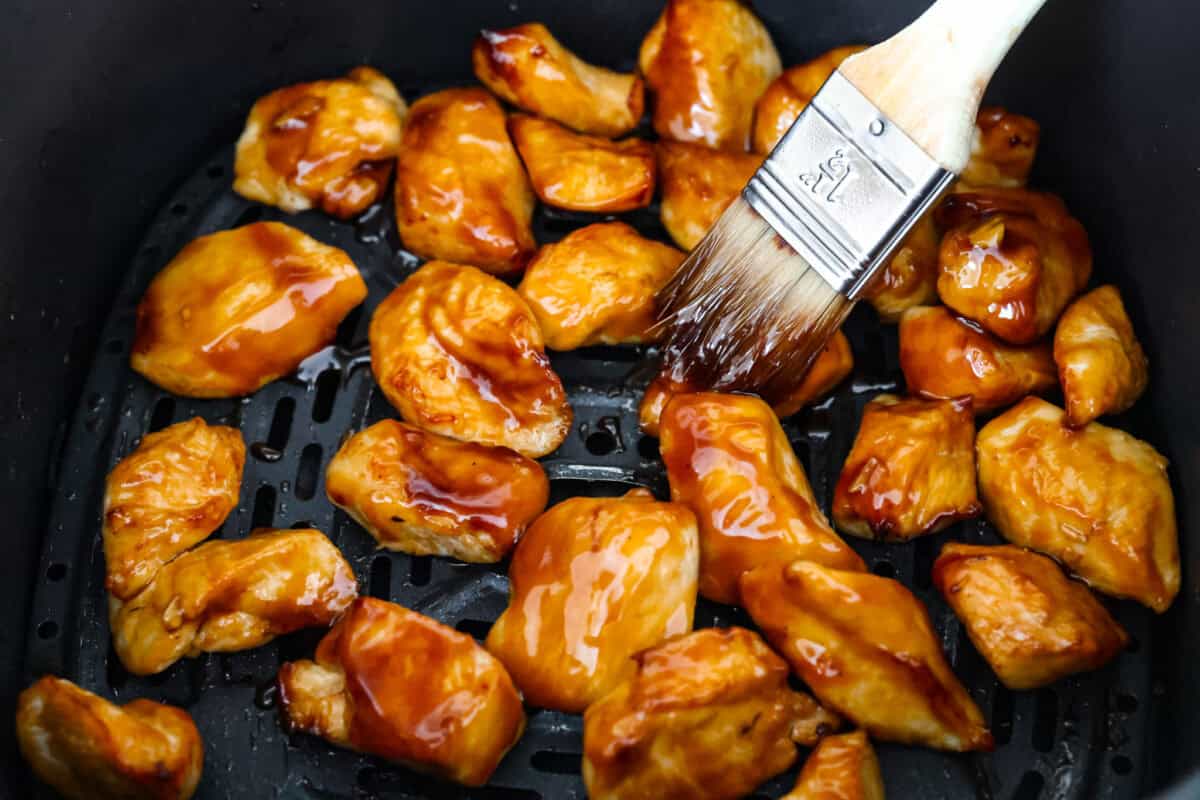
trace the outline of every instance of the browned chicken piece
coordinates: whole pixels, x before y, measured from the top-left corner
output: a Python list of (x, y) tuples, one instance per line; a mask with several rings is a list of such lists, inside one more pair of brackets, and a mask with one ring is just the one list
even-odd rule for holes
[(786, 563), (795, 559), (812, 560), (845, 569), (865, 569), (862, 559), (835, 534), (819, 508), (801, 465), (774, 413), (761, 399), (746, 395), (700, 393), (675, 395), (661, 416), (661, 450), (674, 500), (695, 511), (700, 528), (700, 594), (716, 602), (738, 604), (738, 580), (742, 573), (763, 564)]
[(865, 49), (865, 45), (850, 45), (835, 48), (810, 61), (786, 69), (774, 79), (755, 103), (753, 123), (753, 151), (765, 155), (772, 150), (811, 101), (825, 82), (846, 58)]
[(658, 333), (650, 331), (656, 320), (655, 294), (669, 281), (685, 255), (671, 246), (641, 237), (633, 227), (621, 222), (591, 224), (572, 232), (557, 243), (543, 246), (529, 265), (517, 290), (533, 310), (549, 348), (560, 351), (598, 344), (635, 344), (655, 341)]
[(955, 316), (949, 309), (939, 306), (913, 308), (903, 313), (899, 327), (899, 358), (909, 393), (944, 399), (971, 397), (973, 412), (980, 414), (1010, 405), (1027, 395), (1047, 392), (1057, 386), (1057, 377), (1050, 345), (1046, 342), (1025, 346), (1009, 345), (980, 330), (972, 323)]
[(1084, 425), (1103, 415), (1121, 412), (1131, 407), (1143, 393), (1148, 382), (1148, 361), (1125, 310), (1119, 291), (1114, 286), (1106, 285), (1085, 294), (1070, 305), (1059, 320), (1054, 336), (1053, 351), (1064, 395), (1068, 424), (1076, 427)]
[(141, 591), (163, 565), (204, 539), (221, 526), (238, 502), (246, 450), (239, 430), (225, 426), (210, 426), (198, 417), (147, 435), (135, 451), (120, 461), (106, 477), (102, 532), (106, 565), (106, 589), (123, 601)]
[(641, 78), (634, 74), (619, 73), (584, 62), (560, 44), (545, 26), (539, 23), (529, 23), (497, 31), (483, 29), (471, 50), (474, 73), (482, 83), (506, 102), (563, 124), (580, 132), (610, 137), (619, 136), (633, 129), (641, 119), (644, 107), (644, 90)]
[(1040, 136), (1040, 127), (1035, 120), (997, 107), (985, 107), (979, 111), (969, 161), (959, 177), (964, 184), (979, 187), (1024, 187), (1035, 158)]
[(809, 695), (789, 689), (787, 665), (752, 631), (737, 627), (725, 629), (708, 628), (678, 637), (635, 655), (636, 671), (608, 694), (589, 707), (584, 714), (583, 777), (590, 800), (734, 800), (752, 792), (760, 783), (792, 766), (797, 757), (795, 742), (810, 746), (840, 724), (837, 717), (820, 707)]
[(699, 554), (695, 516), (683, 505), (656, 501), (646, 489), (634, 489), (621, 498), (572, 498), (554, 506), (534, 522), (515, 550), (509, 572), (511, 592), (508, 608), (490, 628), (486, 648), (504, 663), (530, 705), (579, 713), (632, 674), (635, 665), (630, 656), (667, 638), (691, 630), (695, 603)]
[(273, 380), (293, 371), (305, 358), (331, 343), (343, 318), (366, 298), (367, 288), (355, 265), (342, 250), (322, 243), (282, 223), (262, 222), (197, 238), (184, 247), (151, 282), (139, 304), (131, 360), (132, 367), (150, 381), (173, 394), (205, 398), (233, 397), (250, 394)]
[(405, 125), (397, 167), (395, 208), (398, 230), (405, 247), (424, 259), (440, 259), (473, 265), (497, 275), (518, 272), (536, 248), (531, 226), (535, 198), (520, 159), (509, 138), (504, 112), (497, 101), (482, 88), (448, 89), (423, 97), (414, 104)]
[(733, 202), (762, 162), (762, 155), (719, 151), (701, 145), (677, 142), (660, 141), (655, 144), (661, 190), (661, 216), (664, 227), (678, 246), (687, 251), (695, 247), (724, 210)]
[(1074, 673), (1100, 668), (1126, 646), (1129, 637), (1087, 587), (1068, 578), (1054, 561), (1031, 551), (1013, 546), (977, 546), (952, 542), (946, 545), (933, 567), (933, 581), (965, 627), (972, 642), (1007, 687), (1017, 691), (1042, 687)]
[(400, 143), (406, 105), (389, 79), (370, 67), (358, 67), (342, 78), (297, 84), (272, 92), (255, 102), (237, 145), (234, 190), (247, 198), (296, 213), (316, 206), (341, 220), (352, 217), (376, 202), (385, 190)]
[(849, 733), (824, 737), (808, 757), (793, 789), (780, 800), (884, 800), (884, 788), (878, 760), (865, 732), (860, 730)]
[(864, 294), (864, 298), (874, 307), (883, 323), (896, 323), (904, 312), (915, 307), (937, 303), (938, 253), (940, 239), (931, 214), (926, 214), (917, 221), (888, 263)]
[(528, 172), (534, 190), (540, 200), (547, 205), (571, 210), (599, 213), (628, 211), (648, 205), (654, 194), (656, 167), (654, 148), (650, 142), (634, 138), (617, 141), (575, 133), (555, 122), (517, 113), (509, 118), (509, 131)]
[(164, 566), (142, 592), (126, 602), (110, 597), (110, 626), (115, 650), (123, 665), (136, 676), (161, 672), (184, 656), (193, 657), (205, 652), (230, 652), (258, 647), (279, 635), (303, 628), (329, 625), (357, 595), (356, 577), (336, 546), (319, 531), (308, 529), (286, 530), (258, 529), (242, 540), (216, 540), (196, 547)]
[(189, 715), (181, 709), (140, 698), (120, 707), (63, 679), (45, 676), (23, 691), (17, 699), (16, 730), (20, 751), (37, 776), (69, 800), (186, 800), (193, 795), (202, 771), (203, 747), (198, 730)]
[(373, 371), (383, 393), (406, 421), (431, 431), (457, 439), (508, 447), (530, 457), (540, 457), (557, 449), (571, 428), (572, 413), (561, 381), (551, 368), (536, 318), (526, 302), (511, 287), (473, 267), (435, 261), (427, 263), (409, 277), (377, 307), (368, 329)]
[(1092, 271), (1092, 254), (1086, 232), (1057, 196), (1021, 189), (989, 188), (951, 194), (935, 212), (935, 222), (947, 231), (940, 245), (937, 290), (944, 304), (979, 323), (985, 330), (1013, 344), (1029, 344), (1048, 332), (1071, 299), (1086, 285)]
[(417, 612), (375, 598), (358, 598), (320, 643), (313, 659), (283, 663), (277, 678), (282, 715), (292, 729), (320, 736), (336, 745), (371, 754), (469, 786), (482, 786), (524, 730), (525, 717), (519, 694), (502, 665), (471, 638)]
[(461, 442), (393, 420), (383, 420), (350, 437), (330, 461), (324, 478), (329, 501), (346, 511), (384, 547), (416, 555), (448, 556), (469, 562), (490, 563), (504, 559), (527, 526), (546, 508), (550, 485), (540, 464), (506, 448)]
[(981, 713), (947, 663), (925, 607), (899, 582), (864, 572), (836, 570), (808, 561), (797, 561), (786, 566), (766, 565), (745, 574), (740, 582), (743, 605), (768, 640), (784, 656), (821, 702), (878, 739), (953, 751), (990, 750), (994, 744)]
[(903, 398), (885, 394), (876, 397), (865, 407), (857, 437), (843, 467), (834, 494), (832, 514), (839, 531), (861, 537), (895, 541), (903, 541), (942, 530), (953, 522), (977, 516), (982, 510), (976, 495), (974, 448), (975, 426), (969, 397), (950, 400)]
[(643, 41), (639, 55), (639, 67), (654, 98), (653, 125), (660, 138), (683, 142), (696, 142), (718, 149), (740, 151), (748, 150), (756, 100), (783, 68), (768, 31), (748, 5), (738, 0), (667, 0), (666, 7)]
[(1076, 430), (1067, 426), (1063, 410), (1032, 396), (987, 424), (979, 432), (976, 443), (980, 493), (989, 519), (1009, 542), (1048, 554), (1101, 593), (1134, 599), (1160, 613), (1168, 608), (1180, 588), (1180, 567), (1173, 494), (1166, 474), (1167, 460), (1150, 445), (1126, 433), (1094, 422)]

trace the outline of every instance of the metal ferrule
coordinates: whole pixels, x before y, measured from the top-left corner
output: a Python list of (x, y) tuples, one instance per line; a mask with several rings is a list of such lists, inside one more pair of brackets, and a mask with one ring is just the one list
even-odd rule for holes
[(838, 292), (854, 300), (897, 248), (915, 222), (941, 197), (955, 177), (924, 151), (841, 74), (835, 71), (748, 183), (743, 194), (750, 206)]

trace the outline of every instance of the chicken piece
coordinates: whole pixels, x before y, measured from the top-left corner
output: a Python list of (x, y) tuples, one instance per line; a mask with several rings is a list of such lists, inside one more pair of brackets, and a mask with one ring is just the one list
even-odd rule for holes
[(762, 163), (762, 156), (745, 153), (723, 152), (694, 144), (660, 141), (655, 144), (661, 190), (661, 216), (664, 227), (678, 246), (687, 251), (695, 247), (724, 210), (730, 205)]
[(1134, 599), (1160, 613), (1167, 609), (1180, 588), (1180, 568), (1173, 494), (1166, 474), (1167, 462), (1152, 446), (1122, 431), (1092, 422), (1078, 430), (1067, 427), (1063, 410), (1032, 396), (987, 424), (978, 433), (976, 444), (980, 492), (988, 518), (1009, 542), (1051, 555), (1099, 592)]
[(982, 715), (945, 660), (938, 637), (921, 602), (899, 582), (872, 574), (832, 569), (810, 561), (796, 561), (784, 567), (771, 563), (744, 574), (741, 581), (741, 597), (746, 610), (774, 647), (783, 654), (820, 701), (878, 739), (953, 751), (991, 750), (993, 742)]
[(367, 288), (355, 265), (342, 250), (322, 243), (282, 223), (262, 222), (197, 238), (184, 247), (151, 282), (138, 307), (130, 366), (151, 382), (174, 394), (202, 398), (234, 397), (251, 394), (274, 379), (292, 372), (303, 359), (333, 342), (340, 321), (367, 296)]
[(748, 150), (756, 100), (782, 71), (780, 58), (766, 28), (747, 5), (737, 0), (667, 0), (666, 7), (643, 41), (639, 54), (639, 66), (648, 87), (655, 95), (652, 126), (661, 138), (682, 142), (696, 142), (718, 149), (740, 151)]
[(1035, 120), (997, 107), (985, 107), (979, 111), (969, 161), (960, 176), (961, 181), (969, 186), (1018, 188), (1025, 186), (1036, 154), (1040, 136), (1040, 127)]
[(793, 789), (780, 800), (884, 800), (884, 789), (878, 760), (865, 732), (860, 730), (849, 733), (824, 737), (808, 757)]
[(110, 622), (114, 648), (123, 665), (136, 676), (160, 673), (184, 656), (193, 657), (205, 652), (230, 652), (258, 647), (279, 635), (303, 628), (329, 625), (351, 602), (358, 592), (354, 573), (337, 548), (319, 531), (309, 529), (287, 530), (258, 529), (242, 540), (216, 540), (196, 547), (163, 567), (143, 591), (127, 602), (110, 597)]
[(543, 246), (528, 267), (517, 291), (533, 310), (550, 349), (562, 351), (597, 344), (635, 344), (656, 341), (658, 332), (650, 330), (656, 321), (655, 295), (668, 281), (684, 258), (684, 254), (672, 247), (640, 236), (631, 226), (620, 221), (590, 225), (572, 232), (559, 242)]
[(398, 230), (405, 247), (424, 259), (441, 259), (473, 265), (496, 275), (519, 272), (536, 248), (531, 226), (535, 198), (520, 160), (508, 136), (505, 114), (497, 101), (481, 88), (448, 89), (423, 97), (413, 105), (405, 126), (397, 167), (395, 210)]
[(195, 724), (184, 710), (145, 699), (135, 699), (122, 708), (66, 680), (46, 675), (22, 692), (17, 699), (16, 730), (20, 751), (37, 776), (69, 800), (186, 800), (192, 796), (202, 773), (203, 746)]
[(1129, 636), (1085, 585), (1069, 579), (1052, 559), (1015, 546), (976, 546), (952, 542), (946, 545), (933, 567), (933, 581), (965, 627), (972, 642), (1008, 689), (1027, 690), (1045, 686), (1074, 673), (1100, 668), (1126, 646)]
[(539, 23), (528, 23), (497, 31), (482, 30), (471, 51), (474, 73), (480, 81), (503, 100), (528, 111), (561, 123), (580, 132), (615, 138), (632, 130), (641, 119), (644, 107), (644, 89), (642, 79), (635, 74), (619, 73), (584, 62), (560, 44), (545, 26)]
[(839, 531), (861, 537), (901, 541), (936, 532), (957, 521), (975, 517), (983, 510), (976, 496), (974, 449), (975, 430), (970, 398), (945, 400), (898, 397), (883, 393), (867, 403), (856, 439), (843, 467), (834, 495), (832, 514)]
[(957, 317), (948, 308), (938, 307), (915, 307), (902, 315), (899, 327), (899, 358), (909, 393), (944, 399), (971, 397), (973, 412), (980, 414), (1010, 405), (1027, 395), (1047, 392), (1057, 386), (1057, 376), (1050, 346), (1045, 342), (1023, 347), (1007, 344), (980, 330), (972, 323)]
[(421, 614), (376, 598), (360, 597), (319, 644), (313, 659), (283, 663), (277, 680), (282, 714), (290, 728), (322, 737), (336, 745), (372, 754), (469, 786), (484, 785), (506, 752), (519, 740), (526, 721), (519, 694), (502, 665), (471, 638)]
[(761, 400), (753, 396), (700, 393), (675, 395), (661, 416), (661, 450), (674, 500), (691, 508), (698, 517), (700, 533), (700, 594), (716, 602), (738, 604), (738, 580), (742, 573), (760, 565), (806, 559), (845, 569), (865, 569), (862, 559), (833, 532), (819, 507), (800, 464), (774, 412)]
[(751, 793), (760, 783), (792, 766), (797, 756), (795, 741), (811, 746), (826, 732), (835, 729), (840, 721), (806, 694), (789, 689), (787, 665), (752, 631), (737, 627), (724, 629), (707, 628), (673, 639), (634, 656), (635, 671), (611, 692), (589, 707), (584, 714), (583, 777), (590, 800), (642, 800), (665, 797), (674, 800), (733, 800)]
[(865, 45), (850, 45), (835, 48), (810, 61), (786, 69), (774, 79), (758, 99), (754, 107), (753, 130), (753, 151), (766, 155), (775, 147), (826, 81), (846, 58), (865, 49)]
[(1057, 196), (1020, 189), (991, 188), (951, 194), (935, 213), (935, 221), (947, 231), (940, 245), (937, 291), (944, 303), (995, 335), (1013, 344), (1029, 344), (1049, 331), (1066, 305), (1086, 284), (1092, 271), (1092, 255), (1086, 232)]
[(542, 466), (510, 449), (456, 441), (394, 420), (383, 420), (358, 433), (345, 442), (327, 466), (325, 485), (330, 502), (346, 511), (384, 547), (416, 555), (448, 556), (469, 562), (492, 563), (505, 558), (527, 526), (545, 509), (550, 486)]
[(515, 550), (509, 572), (511, 593), (509, 605), (492, 627), (486, 641), (487, 649), (504, 663), (530, 705), (578, 713), (630, 676), (635, 666), (630, 656), (671, 636), (691, 631), (696, 595), (699, 552), (695, 516), (681, 504), (658, 502), (646, 489), (634, 489), (621, 498), (572, 498), (556, 505), (536, 520)]
[(117, 598), (125, 601), (140, 591), (166, 563), (203, 540), (220, 527), (238, 502), (246, 450), (239, 430), (225, 426), (210, 426), (198, 417), (147, 435), (135, 451), (120, 461), (106, 477), (102, 532), (106, 565), (106, 589)]
[(426, 263), (399, 286), (376, 308), (369, 330), (372, 369), (383, 392), (405, 420), (427, 430), (462, 440), (508, 447), (530, 457), (540, 457), (557, 449), (571, 428), (572, 414), (562, 383), (551, 368), (535, 316), (527, 304), (511, 287), (475, 268), (437, 261)]
[(542, 202), (550, 206), (584, 212), (607, 213), (627, 211), (647, 206), (654, 195), (656, 164), (653, 145), (648, 141), (632, 138), (616, 142), (601, 138), (574, 133), (554, 122), (517, 113), (509, 119), (509, 131), (529, 174), (534, 191)]
[(918, 219), (888, 263), (864, 294), (864, 298), (874, 307), (883, 323), (896, 323), (905, 311), (914, 307), (933, 304), (937, 302), (938, 254), (940, 240), (931, 215), (927, 214)]
[(1117, 287), (1106, 284), (1081, 297), (1069, 306), (1060, 319), (1054, 335), (1053, 352), (1064, 394), (1068, 425), (1076, 427), (1084, 425), (1103, 415), (1117, 413), (1129, 409), (1143, 393), (1148, 382), (1149, 363), (1134, 332)]

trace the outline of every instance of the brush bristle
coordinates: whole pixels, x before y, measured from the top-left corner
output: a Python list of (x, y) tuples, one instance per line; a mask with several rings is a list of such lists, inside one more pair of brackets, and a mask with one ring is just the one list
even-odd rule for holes
[(781, 401), (799, 386), (808, 367), (849, 312), (853, 303), (835, 290), (739, 196), (725, 211), (659, 295), (660, 325), (665, 326), (664, 374), (680, 384), (721, 391), (744, 391), (759, 394), (772, 403)]

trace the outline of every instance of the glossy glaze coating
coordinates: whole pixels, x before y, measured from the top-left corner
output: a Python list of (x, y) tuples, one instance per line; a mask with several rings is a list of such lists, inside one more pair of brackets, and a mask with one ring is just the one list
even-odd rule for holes
[(793, 789), (780, 800), (884, 800), (884, 788), (878, 760), (865, 732), (860, 730), (849, 733), (824, 737), (808, 757)]
[(765, 155), (772, 150), (826, 81), (843, 61), (849, 56), (866, 49), (864, 45), (849, 45), (835, 48), (807, 62), (787, 68), (772, 81), (756, 102), (754, 110), (752, 143), (754, 151)]
[(1168, 461), (1151, 446), (1126, 433), (1094, 422), (1076, 430), (1067, 427), (1063, 410), (1032, 396), (987, 424), (979, 432), (976, 443), (980, 493), (989, 519), (1009, 542), (1049, 554), (1097, 590), (1115, 596), (1132, 598), (1160, 613), (1167, 609), (1180, 588), (1180, 566), (1173, 495), (1166, 472)]
[(659, 140), (655, 145), (661, 191), (661, 216), (664, 227), (678, 246), (687, 251), (696, 246), (714, 222), (738, 195), (762, 162), (762, 156), (748, 153), (718, 151), (702, 145)]
[(436, 261), (427, 263), (409, 277), (379, 304), (370, 323), (369, 337), (374, 375), (385, 395), (406, 421), (428, 430), (463, 440), (508, 447), (530, 457), (542, 457), (557, 448), (570, 430), (572, 415), (561, 381), (551, 368), (537, 321), (527, 303), (511, 287), (475, 268)]
[(579, 712), (629, 676), (635, 667), (629, 656), (671, 636), (692, 630), (699, 555), (695, 516), (681, 504), (657, 502), (647, 490), (636, 489), (621, 498), (573, 498), (555, 505), (535, 521), (515, 550), (509, 572), (511, 587), (509, 605), (490, 630), (485, 646), (504, 663), (531, 706)]
[(976, 129), (969, 160), (959, 177), (964, 184), (975, 186), (1024, 187), (1035, 158), (1040, 136), (1040, 125), (1031, 118), (1010, 112), (1001, 107), (984, 107), (977, 114)]
[(886, 323), (897, 322), (902, 314), (910, 308), (937, 303), (938, 252), (940, 239), (931, 214), (926, 214), (917, 221), (888, 263), (865, 292), (864, 297), (876, 310), (881, 320)]

